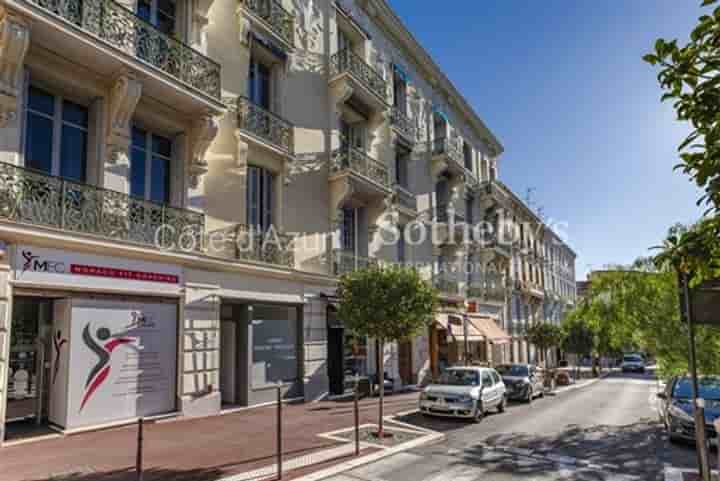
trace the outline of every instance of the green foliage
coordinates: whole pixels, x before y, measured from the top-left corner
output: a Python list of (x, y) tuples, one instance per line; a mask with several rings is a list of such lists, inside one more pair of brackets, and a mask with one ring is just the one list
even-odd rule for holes
[(591, 355), (594, 345), (594, 333), (589, 324), (582, 319), (574, 316), (568, 316), (563, 323), (562, 328), (562, 349), (567, 352), (580, 356)]
[(661, 251), (654, 257), (654, 263), (657, 268), (688, 274), (692, 280), (691, 285), (695, 285), (705, 280), (720, 277), (720, 217), (704, 218), (695, 225), (688, 227), (678, 223), (669, 229), (668, 236), (661, 246), (655, 247)]
[(560, 327), (553, 324), (541, 322), (542, 323), (535, 323), (527, 328), (526, 335), (528, 341), (539, 349), (545, 351), (560, 344), (562, 340), (562, 333)]
[(431, 316), (438, 303), (437, 293), (428, 282), (422, 279), (415, 269), (398, 267), (386, 268), (372, 267), (368, 269), (358, 270), (344, 275), (340, 280), (338, 289), (339, 307), (338, 315), (349, 329), (361, 336), (367, 336), (384, 341), (396, 341), (410, 338), (418, 334), (420, 330), (431, 322)]
[[(720, 78), (720, 56), (717, 51), (717, 47), (720, 42), (720, 6), (710, 14), (701, 16), (686, 45), (679, 46), (677, 40), (657, 39), (653, 52), (644, 56), (642, 60), (660, 68), (657, 78), (661, 88), (665, 92), (660, 99), (663, 101), (671, 100), (676, 111), (678, 120), (688, 122), (692, 130), (685, 140), (679, 146), (681, 163), (675, 166), (691, 177), (699, 187), (704, 189), (705, 193), (698, 203), (708, 203), (716, 212), (720, 212)], [(705, 7), (717, 3), (717, 0), (704, 0), (701, 5)]]

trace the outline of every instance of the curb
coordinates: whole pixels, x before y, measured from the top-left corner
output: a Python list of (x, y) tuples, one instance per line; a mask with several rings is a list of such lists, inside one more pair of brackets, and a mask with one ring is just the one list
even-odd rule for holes
[(582, 383), (576, 383), (572, 385), (564, 387), (563, 389), (552, 392), (546, 393), (548, 394), (556, 396), (575, 390), (584, 388), (592, 385), (609, 376), (613, 372), (611, 371), (602, 374), (598, 377)]

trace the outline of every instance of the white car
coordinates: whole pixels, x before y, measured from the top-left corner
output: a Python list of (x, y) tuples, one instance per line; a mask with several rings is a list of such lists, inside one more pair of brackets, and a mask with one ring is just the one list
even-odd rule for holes
[(645, 373), (645, 364), (644, 360), (640, 355), (632, 354), (628, 354), (623, 356), (623, 360), (621, 364), (621, 368), (622, 372), (636, 372)]
[(420, 395), (419, 408), (421, 413), (427, 415), (466, 418), (479, 422), (487, 411), (494, 408), (503, 413), (506, 406), (506, 388), (501, 377), (494, 369), (481, 367), (453, 367), (444, 371), (437, 383), (429, 384)]

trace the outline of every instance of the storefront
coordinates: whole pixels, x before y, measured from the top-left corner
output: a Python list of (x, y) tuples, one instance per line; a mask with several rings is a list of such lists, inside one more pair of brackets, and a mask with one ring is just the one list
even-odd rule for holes
[(12, 249), (12, 299), (7, 381), (6, 433), (11, 435), (28, 427), (45, 425), (66, 432), (131, 421), (138, 417), (171, 413), (177, 410), (177, 385), (179, 296), (182, 283), (182, 270), (177, 266), (22, 245)]

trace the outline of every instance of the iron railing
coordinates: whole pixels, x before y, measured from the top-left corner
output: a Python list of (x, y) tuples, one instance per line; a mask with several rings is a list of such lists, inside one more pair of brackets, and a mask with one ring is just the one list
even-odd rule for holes
[(126, 8), (112, 0), (25, 0), (59, 17), (127, 54), (147, 63), (180, 81), (216, 99), (221, 99), (221, 69), (220, 65), (177, 39), (167, 35)]
[(359, 149), (347, 147), (334, 150), (331, 165), (331, 174), (333, 174), (348, 170), (368, 178), (386, 188), (390, 188), (390, 184), (388, 168), (380, 162), (370, 157)]
[(440, 137), (432, 140), (432, 156), (446, 155), (452, 162), (456, 163), (459, 170), (465, 170), (463, 158), (463, 154), (456, 144), (446, 137)]
[(204, 214), (135, 198), (125, 194), (60, 178), (10, 164), (0, 162), (0, 218), (11, 221), (59, 229), (119, 241), (135, 243), (159, 248), (198, 252), (203, 251), (203, 238), (205, 219)]
[(393, 107), (391, 113), (391, 123), (405, 138), (411, 142), (416, 142), (418, 135), (418, 131), (416, 126), (403, 110), (397, 107)]
[(361, 84), (378, 96), (385, 102), (387, 102), (387, 82), (375, 69), (365, 62), (359, 55), (348, 49), (344, 49), (332, 55), (330, 59), (330, 73), (331, 77), (345, 73), (348, 73), (358, 79)]
[(277, 35), (291, 47), (294, 47), (294, 32), (295, 18), (293, 14), (289, 12), (276, 0), (239, 0), (251, 13), (262, 20), (272, 32)]
[(237, 102), (237, 120), (238, 128), (250, 134), (258, 137), (276, 147), (289, 155), (293, 155), (294, 149), (294, 132), (293, 125), (286, 120), (266, 110), (246, 97), (238, 97)]
[(221, 257), (236, 261), (242, 261), (259, 262), (289, 268), (294, 268), (295, 262), (293, 238), (285, 233), (272, 229), (264, 230), (243, 224), (235, 224), (228, 227), (208, 233), (206, 243), (209, 255)]
[(505, 300), (508, 289), (506, 284), (501, 276), (491, 275), (483, 275), (477, 274), (471, 278), (467, 290), (467, 296), (469, 297), (498, 302), (504, 302)]
[(378, 259), (359, 256), (351, 251), (340, 249), (333, 249), (331, 257), (331, 264), (332, 274), (336, 276), (340, 276), (354, 271), (372, 267), (379, 267), (380, 263)]

